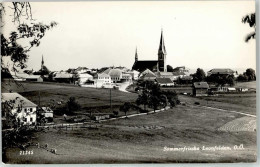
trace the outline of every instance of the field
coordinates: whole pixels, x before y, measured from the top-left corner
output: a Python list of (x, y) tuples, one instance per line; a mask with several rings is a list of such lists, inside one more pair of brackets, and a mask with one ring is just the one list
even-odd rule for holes
[[(72, 130), (47, 129), (43, 132), (35, 132), (32, 136), (32, 142), (37, 142), (43, 145), (47, 143), (49, 148), (53, 148), (57, 149), (57, 154), (50, 153), (49, 151), (31, 146), (27, 150), (33, 150), (33, 155), (19, 155), (20, 150), (17, 148), (9, 148), (6, 155), (7, 159), (6, 163), (95, 163), (143, 163), (152, 162), (156, 163), (183, 162), (256, 162), (256, 118), (228, 111), (237, 111), (256, 115), (255, 100), (255, 93), (249, 94), (232, 95), (211, 97), (205, 97), (201, 98), (179, 95), (180, 100), (185, 103), (174, 108), (161, 112), (124, 119), (120, 119), (97, 124), (97, 128), (80, 128)], [(37, 84), (26, 83), (27, 91), (21, 91), (21, 94), (36, 101), (38, 96), (36, 92), (41, 91), (41, 103), (46, 103), (52, 98), (58, 99), (73, 96), (77, 97), (78, 101), (87, 107), (100, 106), (109, 104), (109, 90), (105, 89), (93, 89), (76, 87), (67, 85)], [(111, 93), (117, 96), (113, 98), (113, 105), (121, 104), (125, 101), (133, 101), (137, 96), (137, 94), (114, 91)], [(199, 147), (199, 151), (168, 151), (164, 148), (172, 148), (195, 147)], [(203, 146), (208, 147), (223, 146), (231, 148), (230, 150), (202, 150)], [(221, 111), (217, 109), (207, 109), (201, 105), (206, 105), (218, 108), (226, 109), (227, 111)], [(235, 150), (233, 146), (242, 144), (244, 149), (239, 150)], [(194, 105), (198, 101), (200, 105)]]

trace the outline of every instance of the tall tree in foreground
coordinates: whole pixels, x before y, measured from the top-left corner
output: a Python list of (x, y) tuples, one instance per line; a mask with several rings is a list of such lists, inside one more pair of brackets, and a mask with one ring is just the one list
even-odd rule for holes
[(251, 39), (255, 39), (256, 33), (256, 26), (255, 17), (255, 13), (250, 13), (252, 14), (248, 14), (242, 18), (242, 23), (246, 24), (247, 23), (248, 23), (250, 27), (254, 28), (254, 31), (250, 33), (245, 37), (245, 41), (247, 42)]
[[(13, 24), (17, 25), (16, 30), (9, 33), (9, 35), (5, 35), (0, 31), (1, 39), (1, 55), (2, 55), (1, 59), (4, 57), (9, 57), (12, 63), (10, 68), (15, 72), (17, 72), (17, 67), (22, 69), (27, 68), (26, 63), (29, 57), (28, 53), (32, 47), (37, 47), (40, 45), (40, 41), (45, 35), (47, 31), (51, 29), (58, 24), (54, 21), (49, 24), (37, 23), (33, 20), (32, 15), (32, 11), (31, 6), (29, 2), (13, 2), (1, 4), (0, 9), (2, 27), (0, 28), (4, 29), (5, 24)], [(8, 20), (3, 18), (6, 13), (6, 9), (9, 9), (13, 11), (13, 19), (8, 22)], [(2, 61), (1, 66), (2, 70), (10, 67)], [(22, 45), (19, 43), (22, 39)], [(24, 23), (25, 20), (29, 23)], [(23, 21), (23, 23), (20, 22)]]

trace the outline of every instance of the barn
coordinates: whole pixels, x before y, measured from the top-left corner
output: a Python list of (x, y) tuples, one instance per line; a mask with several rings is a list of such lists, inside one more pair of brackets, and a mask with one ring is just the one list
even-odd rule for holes
[(196, 96), (207, 96), (208, 94), (209, 86), (207, 82), (194, 82), (193, 85), (193, 95)]

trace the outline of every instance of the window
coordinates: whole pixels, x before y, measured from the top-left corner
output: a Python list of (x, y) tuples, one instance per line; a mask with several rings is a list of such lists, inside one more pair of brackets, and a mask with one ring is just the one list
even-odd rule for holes
[(33, 118), (31, 116), (30, 121), (31, 122), (33, 122)]
[(30, 108), (30, 112), (34, 111), (32, 110), (34, 109)]
[(27, 122), (27, 118), (23, 119), (26, 121), (24, 122)]

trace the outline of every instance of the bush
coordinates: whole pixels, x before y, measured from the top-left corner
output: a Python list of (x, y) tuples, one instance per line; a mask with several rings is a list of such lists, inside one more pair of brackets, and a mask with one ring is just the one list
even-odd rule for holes
[(118, 116), (119, 112), (117, 111), (113, 111), (113, 114), (116, 118)]

